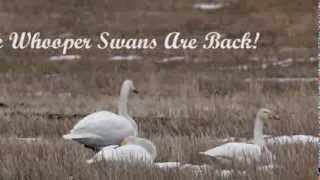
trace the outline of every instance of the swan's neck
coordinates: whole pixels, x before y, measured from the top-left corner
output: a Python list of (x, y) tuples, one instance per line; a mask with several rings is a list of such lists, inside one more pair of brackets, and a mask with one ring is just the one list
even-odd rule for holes
[(138, 128), (136, 122), (129, 116), (128, 111), (128, 97), (130, 93), (130, 87), (124, 84), (121, 88), (120, 97), (118, 107), (118, 114), (122, 116), (123, 116), (129, 120), (135, 129), (135, 134), (133, 135), (137, 136), (138, 134), (137, 130)]
[(118, 107), (118, 114), (126, 117), (130, 116), (128, 114), (128, 110), (127, 106), (128, 102), (128, 98), (130, 91), (129, 87), (124, 84), (121, 88), (120, 95), (120, 97)]
[(263, 146), (265, 145), (265, 142), (263, 136), (263, 121), (257, 116), (255, 120), (254, 129), (254, 143), (258, 145)]
[(134, 133), (133, 136), (138, 136), (138, 127), (135, 121), (129, 116), (125, 117), (130, 121), (134, 129)]

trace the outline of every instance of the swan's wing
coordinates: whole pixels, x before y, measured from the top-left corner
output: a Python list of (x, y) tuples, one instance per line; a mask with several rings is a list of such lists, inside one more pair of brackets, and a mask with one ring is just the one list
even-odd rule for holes
[(261, 149), (258, 145), (242, 143), (229, 143), (213, 148), (201, 153), (202, 154), (218, 158), (231, 159), (237, 159), (242, 161), (243, 160), (249, 157), (257, 158), (258, 157), (261, 155)]
[(281, 145), (286, 144), (298, 144), (313, 143), (317, 143), (319, 142), (319, 138), (317, 137), (306, 135), (294, 135), (292, 136), (281, 136), (268, 138), (266, 141), (269, 144), (277, 144)]
[(122, 161), (135, 163), (138, 162), (148, 163), (152, 163), (153, 160), (152, 157), (146, 149), (138, 145), (130, 144), (122, 146), (121, 146), (113, 151), (111, 152), (109, 151), (103, 152), (103, 158), (107, 161), (111, 160), (112, 161)]
[(100, 111), (88, 115), (82, 119), (72, 128), (71, 132), (74, 132), (85, 131), (89, 129), (93, 129), (98, 128), (99, 130), (99, 127), (103, 128), (107, 127), (112, 126), (116, 128), (121, 128), (125, 123), (129, 122), (126, 118), (113, 113), (108, 111)]
[(88, 115), (78, 121), (73, 128), (74, 129), (80, 129), (87, 126), (89, 122), (90, 123), (98, 123), (106, 117), (117, 119), (118, 117), (118, 115), (114, 113), (107, 111), (97, 111), (99, 112), (95, 112)]
[(80, 143), (87, 144), (93, 144), (91, 145), (99, 144), (100, 146), (104, 146), (112, 144), (116, 144), (124, 138), (131, 135), (134, 135), (135, 130), (130, 121), (123, 117), (107, 111), (99, 111), (101, 112), (96, 112), (89, 115), (80, 120), (73, 128), (68, 135), (64, 136), (67, 138), (76, 140), (78, 139)]

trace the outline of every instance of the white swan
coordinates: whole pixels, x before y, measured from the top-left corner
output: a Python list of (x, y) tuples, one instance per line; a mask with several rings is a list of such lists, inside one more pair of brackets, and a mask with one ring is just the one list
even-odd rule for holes
[(128, 136), (138, 136), (138, 130), (136, 122), (128, 115), (127, 108), (127, 103), (130, 92), (138, 93), (134, 86), (133, 82), (131, 80), (127, 80), (123, 82), (121, 89), (119, 104), (119, 110), (118, 115), (108, 111), (102, 111), (96, 112), (86, 116), (82, 119), (71, 129), (70, 133), (63, 136), (64, 139), (71, 139), (85, 145), (86, 147), (91, 148), (96, 150), (109, 145), (120, 144), (123, 139)]
[(254, 128), (254, 138), (253, 140), (254, 144), (242, 143), (233, 142), (224, 144), (220, 146), (210, 149), (204, 152), (199, 153), (205, 155), (212, 157), (222, 164), (228, 166), (232, 165), (233, 162), (239, 163), (241, 164), (246, 163), (250, 163), (253, 161), (262, 161), (262, 155), (271, 160), (272, 160), (272, 155), (270, 151), (264, 146), (265, 142), (263, 136), (263, 130), (264, 122), (272, 118), (278, 119), (273, 113), (272, 111), (263, 108), (259, 110), (256, 116)]
[(151, 165), (156, 157), (157, 155), (157, 151), (155, 145), (150, 141), (146, 139), (138, 137), (132, 136), (130, 136), (125, 138), (121, 144), (121, 146), (113, 145), (105, 147), (100, 151), (92, 158), (86, 161), (90, 164), (92, 163), (97, 162), (104, 160), (107, 161), (114, 161), (130, 163), (139, 163)]

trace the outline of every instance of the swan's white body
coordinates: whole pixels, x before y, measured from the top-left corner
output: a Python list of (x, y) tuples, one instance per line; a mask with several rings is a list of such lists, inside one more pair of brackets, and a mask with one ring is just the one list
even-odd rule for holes
[(98, 148), (114, 144), (120, 144), (123, 138), (133, 135), (135, 130), (131, 124), (126, 118), (110, 112), (108, 111), (99, 111), (101, 112), (96, 112), (89, 115), (84, 118), (77, 123), (70, 132), (69, 134), (62, 136), (66, 139), (71, 139), (76, 141), (82, 144), (84, 144), (90, 147), (94, 147)]
[(136, 163), (142, 163), (151, 164), (153, 161), (152, 157), (148, 151), (142, 147), (138, 145), (128, 145), (117, 147), (116, 147), (112, 145), (110, 146), (105, 147), (100, 151), (91, 159), (87, 161), (87, 163), (91, 163), (98, 162), (104, 160), (108, 162), (109, 161), (125, 162)]
[(271, 161), (273, 157), (270, 151), (264, 146), (265, 142), (263, 138), (263, 120), (270, 118), (272, 114), (270, 110), (264, 109), (260, 109), (255, 120), (254, 133), (254, 144), (243, 143), (239, 142), (239, 143), (235, 142), (227, 143), (200, 153), (201, 154), (213, 157), (214, 159), (218, 161), (225, 166), (229, 166), (233, 163), (242, 164), (252, 163), (254, 161), (261, 161), (265, 158)]
[(132, 137), (128, 137), (135, 140), (130, 142), (130, 141), (126, 144), (121, 146), (113, 145), (105, 147), (97, 153), (94, 157), (87, 161), (87, 163), (91, 163), (98, 162), (103, 160), (109, 162), (109, 161), (118, 162), (133, 163), (152, 164), (156, 156), (156, 149), (153, 143), (152, 142), (145, 139), (131, 136)]
[(310, 143), (315, 144), (319, 142), (319, 138), (317, 137), (312, 136), (308, 135), (295, 135), (291, 136), (283, 136), (267, 138), (266, 141), (267, 144), (276, 144), (280, 145), (287, 144), (303, 144)]
[(123, 84), (121, 89), (119, 105), (119, 115), (113, 113), (108, 111), (101, 111), (93, 113), (85, 117), (78, 122), (70, 131), (70, 133), (63, 136), (64, 139), (69, 139), (74, 140), (86, 146), (91, 148), (98, 149), (110, 145), (119, 144), (125, 137), (130, 136), (137, 136), (138, 134), (137, 125), (133, 119), (128, 115), (127, 110), (127, 101), (130, 91), (135, 91), (132, 81), (126, 80)]
[(228, 164), (228, 165), (232, 163), (232, 161), (236, 162), (237, 163), (251, 163), (254, 161), (258, 162), (262, 160), (262, 156), (264, 156), (267, 158), (271, 159), (273, 157), (272, 156), (271, 152), (267, 149), (260, 146), (256, 144), (251, 144), (243, 143), (231, 142), (208, 150), (199, 154), (201, 154), (213, 157), (220, 162), (225, 165)]

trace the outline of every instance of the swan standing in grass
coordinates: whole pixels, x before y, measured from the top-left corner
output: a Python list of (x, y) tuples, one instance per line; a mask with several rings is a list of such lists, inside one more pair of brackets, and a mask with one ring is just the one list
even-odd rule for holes
[(122, 141), (121, 146), (113, 145), (105, 147), (94, 156), (94, 157), (89, 160), (87, 160), (87, 163), (92, 164), (90, 163), (98, 162), (103, 160), (107, 161), (111, 161), (131, 163), (138, 163), (151, 165), (156, 157), (157, 156), (157, 152), (156, 147), (152, 142), (146, 139), (138, 137), (132, 136), (128, 136), (130, 137), (127, 137)]
[(64, 139), (70, 139), (78, 142), (85, 145), (87, 147), (95, 150), (99, 150), (103, 147), (110, 145), (120, 144), (123, 139), (128, 136), (138, 136), (138, 128), (136, 122), (128, 115), (127, 108), (128, 97), (131, 92), (138, 93), (134, 86), (133, 82), (131, 80), (127, 80), (123, 82), (121, 89), (119, 104), (119, 110), (118, 115), (108, 111), (101, 111), (90, 114), (82, 119), (71, 129), (70, 133), (63, 136)]
[(226, 166), (230, 166), (234, 162), (238, 164), (245, 164), (250, 163), (253, 161), (261, 161), (264, 155), (268, 160), (272, 160), (273, 157), (271, 153), (265, 146), (265, 141), (263, 137), (263, 129), (264, 123), (272, 119), (278, 119), (278, 117), (274, 115), (274, 113), (268, 109), (260, 109), (256, 116), (254, 127), (254, 135), (253, 144), (232, 142), (224, 144), (220, 146), (210, 149), (204, 152), (199, 153), (205, 155), (212, 157), (216, 160), (222, 164)]

